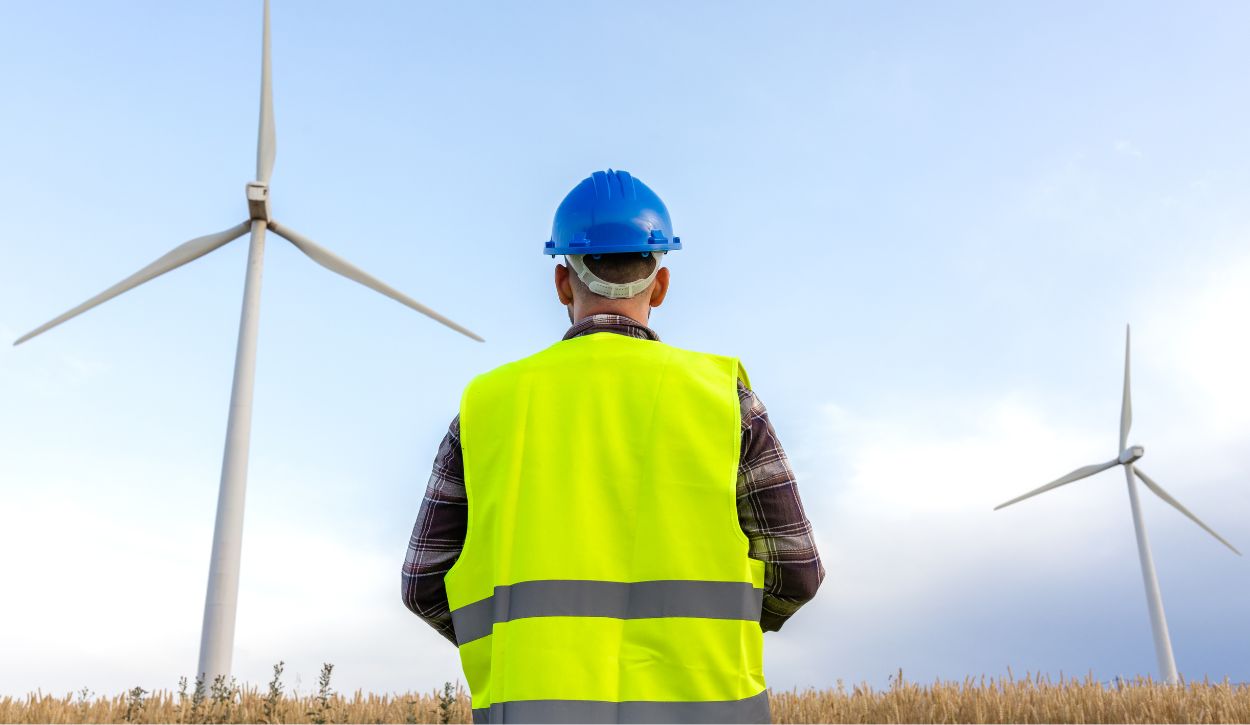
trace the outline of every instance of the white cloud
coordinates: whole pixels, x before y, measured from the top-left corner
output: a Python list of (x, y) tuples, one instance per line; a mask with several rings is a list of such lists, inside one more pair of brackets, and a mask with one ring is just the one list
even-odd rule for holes
[[(769, 646), (769, 675), (783, 686), (827, 683), (832, 676), (880, 681), (898, 666), (929, 676), (961, 677), (984, 667), (1083, 672), (1093, 668), (1103, 676), (1151, 671), (1154, 665), (1123, 474), (1115, 468), (995, 512), (992, 507), (1085, 464), (1113, 458), (1119, 397), (1119, 359), (1111, 359), (1115, 388), (1107, 391), (1105, 413), (1062, 409), (1055, 401), (1072, 399), (1044, 386), (963, 400), (926, 396), (905, 413), (875, 414), (828, 403), (790, 449), (829, 575), (821, 594)], [(1163, 296), (1143, 287), (1134, 326), (1133, 363), (1135, 422), (1131, 440), (1146, 444), (1150, 475), (1235, 545), (1250, 546), (1248, 500), (1231, 482), (1244, 481), (1250, 460), (1250, 328), (1250, 256), (1239, 255), (1179, 282)], [(1218, 617), (1250, 601), (1243, 560), (1233, 556), (1170, 507), (1139, 488), (1181, 669), (1243, 679), (1249, 674), (1214, 647), (1195, 648), (1194, 641), (1250, 641), (1247, 626)], [(1201, 591), (1223, 605), (1214, 611), (1197, 607), (1190, 591)]]
[(1008, 395), (988, 403), (951, 401), (939, 406), (949, 411), (931, 410), (919, 425), (857, 417), (834, 405), (826, 406), (827, 434), (842, 454), (850, 454), (849, 470), (843, 482), (843, 502), (860, 511), (888, 517), (937, 516), (980, 513), (1001, 502), (1084, 463), (1108, 459), (1107, 452), (1092, 445), (1087, 431), (1058, 428), (1043, 419), (1020, 395)]
[(1091, 163), (1083, 152), (1074, 152), (1058, 158), (1046, 167), (1023, 189), (1022, 212), (1028, 215), (1050, 220), (1074, 219), (1083, 217), (1092, 207), (1096, 207), (1105, 194), (1104, 181), (1100, 175), (1096, 165)]
[[(1245, 438), (1250, 427), (1250, 355), (1250, 255), (1210, 267), (1198, 280), (1197, 286), (1177, 304), (1165, 305), (1163, 298), (1153, 305), (1152, 316), (1157, 316), (1158, 326), (1137, 342), (1150, 357), (1151, 363), (1164, 369), (1179, 391), (1188, 398), (1186, 414), (1201, 418), (1202, 428), (1226, 442)], [(1164, 299), (1174, 299), (1176, 295), (1167, 295)]]
[[(1153, 668), (1124, 476), (1117, 467), (996, 512), (991, 508), (1080, 466), (1113, 458), (1116, 430), (1101, 430), (1053, 410), (1039, 396), (1016, 393), (982, 400), (922, 402), (908, 421), (858, 414), (830, 404), (793, 449), (806, 507), (815, 525), (828, 576), (820, 595), (769, 646), (769, 676), (781, 686), (826, 684), (832, 675), (878, 681), (899, 666), (926, 676), (952, 677), (1004, 667), (1110, 673), (1148, 672)], [(1204, 540), (1205, 534), (1160, 501), (1146, 496), (1145, 514), (1157, 561), (1181, 559), (1212, 566), (1202, 587), (1229, 602), (1250, 596), (1228, 573), (1239, 563)], [(1219, 522), (1207, 521), (1231, 539), (1250, 541), (1250, 531), (1237, 530), (1239, 498), (1229, 490), (1216, 488), (1213, 470), (1197, 464), (1188, 468), (1193, 477), (1171, 491), (1196, 510), (1211, 511)], [(1160, 569), (1165, 595), (1176, 592), (1181, 571)], [(1123, 631), (1098, 633), (1109, 615), (1119, 617)], [(1187, 649), (1189, 667), (1219, 668)], [(1250, 637), (1225, 623), (1218, 626), (1230, 637)], [(1190, 613), (1178, 607), (1170, 616), (1180, 622)]]
[[(7, 552), (0, 575), (24, 594), (0, 600), (6, 650), (22, 655), (0, 660), (0, 677), (10, 692), (71, 690), (86, 685), (102, 693), (135, 686), (173, 688), (179, 676), (192, 674), (197, 656), (211, 532), (211, 515), (158, 519), (121, 496), (48, 496), (46, 490), (8, 496), (5, 505), (23, 513), (0, 527), (0, 548)], [(264, 526), (246, 526), (233, 672), (241, 681), (267, 682), (274, 662), (286, 660), (287, 684), (314, 685), (322, 662), (334, 662), (336, 690), (421, 691), (461, 676), (455, 649), (402, 606), (399, 595), (400, 550), (379, 551), (357, 544), (329, 513), (315, 519), (276, 521), (270, 515)], [(255, 507), (249, 513), (255, 521), (267, 513)]]
[(1132, 142), (1124, 139), (1119, 139), (1114, 142), (1113, 147), (1116, 153), (1136, 158), (1141, 158), (1143, 154), (1140, 149), (1135, 146)]

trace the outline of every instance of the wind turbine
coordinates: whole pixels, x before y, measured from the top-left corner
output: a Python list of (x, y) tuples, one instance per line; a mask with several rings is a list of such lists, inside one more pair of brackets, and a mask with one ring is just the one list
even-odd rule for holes
[(261, 277), (266, 230), (273, 231), (323, 267), (385, 295), (479, 342), (483, 338), (386, 284), (285, 225), (278, 224), (270, 215), (268, 184), (275, 159), (276, 144), (271, 85), (269, 1), (264, 0), (262, 58), (256, 180), (245, 185), (249, 219), (229, 229), (187, 241), (125, 279), (14, 341), (16, 346), (147, 281), (201, 257), (247, 233), (251, 234), (213, 541), (197, 674), (210, 686), (219, 675), (229, 679), (237, 606), (242, 530), (249, 449)]
[(1109, 461), (1085, 466), (1030, 492), (997, 506), (994, 510), (998, 510), (1044, 492), (1087, 477), (1118, 465), (1124, 466), (1142, 573), (1159, 670), (1170, 684), (1178, 683), (1178, 675), (1174, 659), (1160, 592), (1142, 515), (1134, 476), (1140, 479), (1147, 488), (1194, 522), (1239, 556), (1240, 552), (1169, 494), (1134, 463), (1144, 456), (1144, 448), (1139, 445), (1128, 446), (1127, 441), (1132, 422), (1132, 411), (1130, 387), (1130, 329), (1126, 325), (1126, 345), (1124, 383), (1121, 414), (1118, 457)]

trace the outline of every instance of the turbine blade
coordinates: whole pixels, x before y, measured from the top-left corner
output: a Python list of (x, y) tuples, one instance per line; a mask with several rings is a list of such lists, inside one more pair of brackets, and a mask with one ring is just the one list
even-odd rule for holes
[(246, 233), (250, 227), (250, 219), (227, 230), (193, 239), (180, 245), (135, 273), (79, 305), (17, 339), (13, 345), (20, 344), (94, 307), (158, 276), (197, 259)]
[(300, 234), (274, 221), (269, 221), (269, 229), (286, 239), (315, 262), (328, 269), (374, 290), (403, 304), (431, 318), (464, 335), (480, 342), (484, 341), (482, 337), (375, 278)]
[(1151, 491), (1190, 519), (1226, 546), (1236, 554), (1241, 555), (1239, 551), (1170, 495), (1139, 468), (1134, 465), (1134, 471), (1138, 477)]
[(257, 155), (257, 167), (256, 176), (257, 180), (268, 184), (276, 156), (276, 136), (273, 113), (273, 105), (271, 84), (270, 21), (269, 0), (265, 0), (263, 15), (262, 65)]
[(1119, 460), (1113, 460), (1105, 463), (1094, 464), (1080, 468), (1056, 480), (1023, 495), (996, 506), (994, 510), (998, 510), (1034, 496), (1074, 481), (1091, 476), (1118, 464)]
[(1132, 423), (1132, 410), (1130, 386), (1130, 328), (1126, 324), (1126, 338), (1124, 382), (1120, 428), (1120, 443), (1119, 450), (1124, 451), (1127, 445), (1128, 436)]

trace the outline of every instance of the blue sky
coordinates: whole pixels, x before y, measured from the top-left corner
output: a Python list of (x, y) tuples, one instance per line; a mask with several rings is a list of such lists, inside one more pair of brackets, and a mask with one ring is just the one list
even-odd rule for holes
[[(567, 327), (540, 250), (559, 199), (593, 169), (631, 170), (665, 198), (686, 248), (670, 256), (674, 288), (653, 323), (668, 343), (741, 356), (796, 467), (829, 574), (818, 599), (767, 640), (767, 678), (776, 687), (885, 682), (899, 668), (918, 680), (1034, 671), (1111, 677), (1155, 670), (1124, 484), (1113, 471), (998, 513), (991, 507), (1076, 467), (1115, 455), (1124, 323), (1134, 324), (1135, 440), (1146, 446), (1145, 470), (1235, 545), (1250, 551), (1250, 327), (1250, 90), (1245, 3), (847, 4), (299, 3), (275, 0), (272, 15), (278, 157), (272, 181), (274, 217), (487, 337), (479, 346), (322, 269), (276, 238), (267, 252), (234, 673), (260, 683), (279, 658), (306, 691), (326, 660), (340, 689), (423, 690), (460, 676), (455, 652), (398, 601), (399, 566), (437, 444), (471, 376), (549, 344)], [(0, 582), (1, 692), (171, 687), (195, 665), (246, 250), (239, 241), (0, 356)], [(8, 3), (0, 5), (0, 74), (7, 92), (0, 146), (0, 338), (12, 340), (192, 237), (230, 227), (246, 216), (242, 187), (254, 174), (260, 2), (213, 3)], [(1143, 503), (1180, 671), (1250, 681), (1250, 567), (1156, 498)]]

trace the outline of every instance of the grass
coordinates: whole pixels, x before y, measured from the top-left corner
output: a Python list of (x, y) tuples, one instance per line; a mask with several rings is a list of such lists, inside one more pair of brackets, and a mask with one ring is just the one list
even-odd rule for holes
[[(847, 689), (840, 681), (834, 689), (771, 692), (773, 720), (779, 723), (1220, 723), (1227, 722), (1250, 723), (1250, 685), (1203, 681), (1171, 686), (1144, 678), (1107, 685), (1090, 678), (1052, 681), (1044, 677), (967, 680), (924, 685), (903, 680), (901, 671), (882, 691), (862, 685)], [(471, 723), (469, 695), (461, 686), (448, 683), (432, 692), (387, 695), (365, 694), (358, 689), (350, 698), (331, 689), (332, 664), (324, 664), (317, 693), (302, 695), (285, 693), (281, 680), (284, 664), (279, 662), (267, 690), (218, 680), (207, 687), (200, 681), (189, 692), (186, 678), (180, 680), (178, 691), (133, 689), (119, 695), (96, 697), (87, 689), (61, 697), (35, 692), (23, 698), (0, 697), (0, 723), (244, 723)]]

